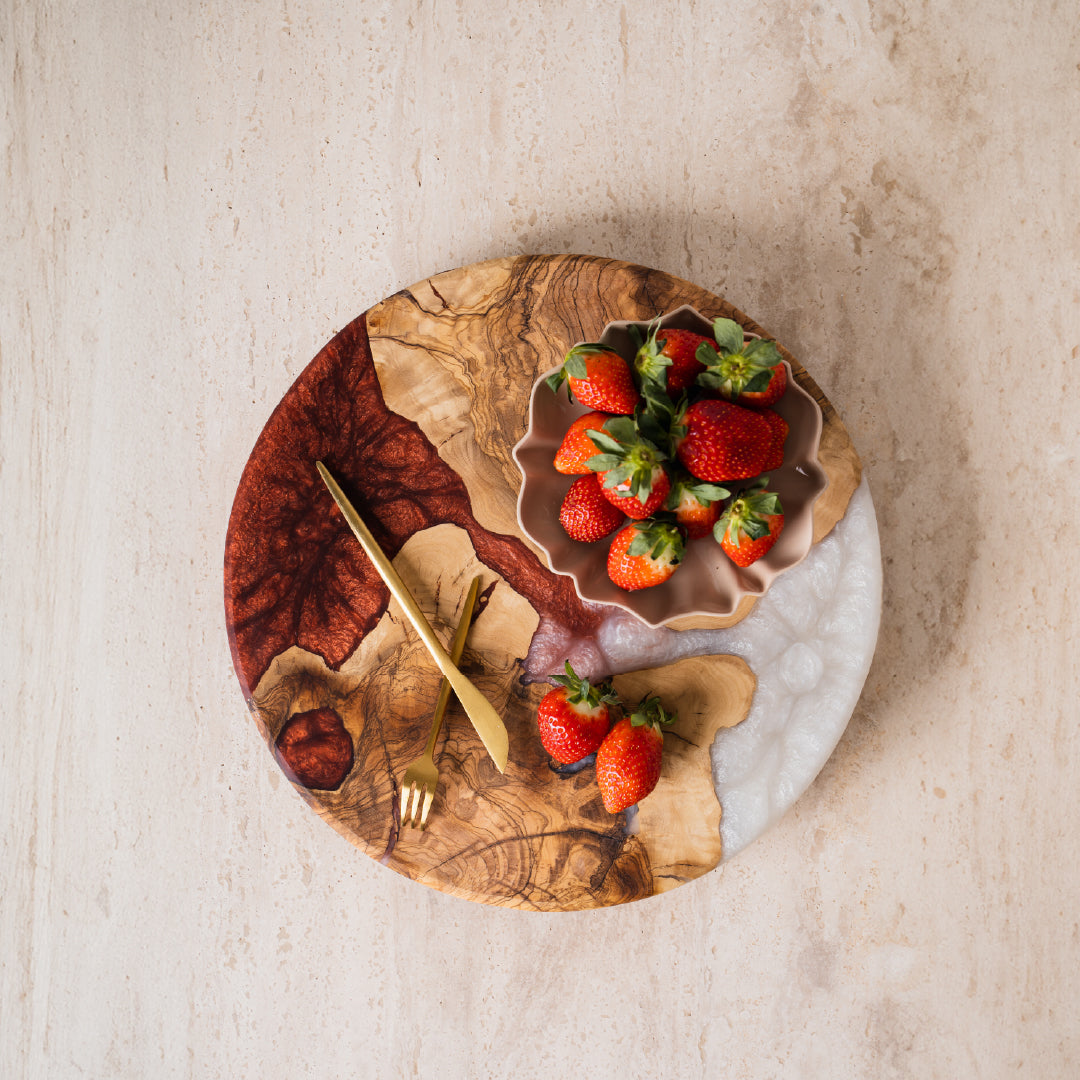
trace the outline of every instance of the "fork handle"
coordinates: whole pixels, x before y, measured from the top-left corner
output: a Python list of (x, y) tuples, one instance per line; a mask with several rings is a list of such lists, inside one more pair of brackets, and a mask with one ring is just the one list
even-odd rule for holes
[[(459, 664), (481, 584), (481, 576), (476, 576), (471, 583), (451, 645), (449, 655), (455, 665)], [(441, 682), (440, 691), (437, 701), (425, 753), (429, 757), (433, 759), (435, 746), (452, 691), (449, 681), (444, 677)]]

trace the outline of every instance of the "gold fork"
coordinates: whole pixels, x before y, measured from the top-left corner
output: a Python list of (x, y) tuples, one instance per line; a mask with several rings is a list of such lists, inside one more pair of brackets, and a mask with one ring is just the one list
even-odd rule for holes
[[(434, 750), (452, 691), (449, 681), (443, 677), (425, 751), (406, 769), (401, 786), (401, 819), (403, 824), (409, 824), (422, 830), (425, 828), (440, 776), (434, 760)], [(479, 591), (481, 579), (478, 575), (471, 584), (450, 649), (450, 656), (455, 666), (459, 663)]]

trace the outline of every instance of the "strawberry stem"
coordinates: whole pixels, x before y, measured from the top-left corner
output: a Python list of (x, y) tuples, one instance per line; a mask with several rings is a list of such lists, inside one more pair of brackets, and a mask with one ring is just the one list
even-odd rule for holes
[(659, 731), (663, 727), (673, 724), (678, 718), (675, 712), (668, 712), (655, 694), (650, 694), (640, 702), (629, 715), (631, 726), (650, 726)]
[(566, 688), (568, 692), (566, 700), (572, 704), (585, 704), (589, 707), (595, 707), (601, 704), (616, 704), (620, 700), (608, 679), (597, 685), (592, 685), (588, 679), (577, 676), (567, 658), (564, 665), (565, 675), (550, 675), (550, 681)]

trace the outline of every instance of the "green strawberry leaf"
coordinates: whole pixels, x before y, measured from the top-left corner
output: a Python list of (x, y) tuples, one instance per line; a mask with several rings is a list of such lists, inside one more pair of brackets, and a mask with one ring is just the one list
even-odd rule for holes
[(604, 429), (589, 429), (585, 432), (589, 438), (599, 450), (608, 452), (608, 453), (621, 456), (622, 444), (619, 440), (615, 438)]
[(615, 454), (607, 453), (592, 456), (586, 462), (587, 467), (593, 472), (603, 472), (608, 473), (621, 464), (622, 458)]
[(652, 486), (652, 470), (644, 473), (628, 465), (628, 474), (625, 478), (629, 485), (629, 493), (644, 504), (651, 494)]
[(604, 423), (604, 429), (613, 439), (617, 441), (616, 445), (630, 445), (638, 440), (638, 427), (630, 416), (615, 416)]
[(782, 505), (776, 493), (765, 489), (769, 477), (762, 477), (738, 496), (727, 509), (714, 527), (714, 537), (721, 542), (725, 534), (730, 542), (739, 545), (745, 538), (752, 541), (768, 536), (770, 531), (767, 519), (783, 513)]
[(713, 334), (720, 349), (726, 352), (735, 352), (742, 349), (744, 338), (743, 328), (733, 320), (722, 318), (716, 318), (713, 324)]
[(782, 358), (775, 342), (764, 339), (751, 339), (741, 351), (745, 357), (754, 359), (755, 364), (761, 364), (770, 368), (781, 362)]
[(766, 390), (772, 380), (773, 374), (770, 368), (755, 373), (741, 388), (740, 393), (749, 393), (760, 392)]
[[(757, 540), (768, 536), (770, 531), (768, 525), (758, 517), (748, 517), (732, 524), (732, 531), (739, 533), (751, 540)], [(739, 540), (736, 535), (730, 536), (738, 544)]]
[(678, 507), (684, 496), (688, 494), (704, 506), (721, 501), (729, 497), (730, 493), (728, 489), (715, 484), (700, 481), (688, 476), (674, 482), (671, 491), (665, 503), (667, 509), (674, 510)]
[(654, 388), (662, 392), (666, 389), (667, 369), (673, 362), (671, 358), (664, 355), (661, 351), (667, 339), (657, 339), (660, 322), (658, 318), (649, 324), (648, 337), (641, 342), (640, 332), (635, 325), (630, 328), (635, 332), (635, 339), (638, 343), (634, 358), (634, 367), (641, 379), (641, 387), (643, 394)]
[[(670, 420), (666, 423), (655, 413), (647, 407), (638, 416), (638, 429), (643, 439), (651, 446), (665, 457), (670, 456), (669, 450), (670, 434)], [(665, 398), (670, 404), (670, 400)]]
[(602, 704), (618, 703), (619, 699), (609, 680), (593, 686), (588, 679), (577, 676), (568, 660), (565, 660), (565, 675), (551, 675), (549, 681), (568, 688), (566, 701), (571, 704), (585, 704), (588, 708)]
[(653, 549), (654, 543), (648, 534), (642, 531), (638, 531), (627, 548), (627, 554), (631, 556), (642, 556), (651, 554)]
[(695, 382), (703, 388), (720, 392), (728, 388), (730, 384), (730, 380), (723, 375), (716, 371), (708, 370), (698, 375)]
[(702, 364), (707, 367), (711, 367), (719, 364), (721, 358), (719, 353), (712, 343), (704, 342), (695, 350), (695, 358)]
[(587, 377), (587, 366), (584, 358), (579, 352), (572, 350), (565, 359), (563, 367), (568, 378), (583, 379)]
[(657, 560), (670, 550), (674, 562), (681, 561), (685, 547), (683, 536), (668, 514), (658, 514), (652, 518), (634, 523), (635, 535), (627, 549), (627, 553), (633, 556), (648, 556)]
[(565, 372), (562, 367), (548, 376), (545, 380), (546, 385), (554, 392), (557, 392), (565, 378)]
[(656, 694), (650, 694), (632, 710), (629, 719), (632, 727), (651, 726), (658, 730), (662, 727), (672, 725), (677, 719), (677, 713), (666, 711)]
[[(654, 391), (650, 388), (643, 388), (643, 402), (637, 417), (639, 428), (644, 438), (652, 444), (663, 458), (671, 459), (675, 457), (674, 440), (676, 435), (675, 422), (677, 407), (665, 390)], [(685, 401), (685, 396), (679, 400)]]
[[(633, 465), (623, 460), (619, 460), (616, 464), (604, 470), (595, 470), (603, 473), (602, 485), (605, 489), (612, 490), (623, 484), (627, 485), (628, 491), (623, 493), (639, 497), (643, 503), (651, 491), (651, 472), (644, 477), (637, 471)], [(641, 496), (641, 491), (644, 486), (645, 496)]]
[(702, 482), (685, 486), (687, 490), (699, 500), (708, 503), (717, 502), (727, 498), (731, 494), (728, 489), (715, 484)]
[(776, 492), (762, 491), (761, 493), (748, 496), (745, 500), (752, 513), (763, 516), (773, 516), (783, 513), (781, 502)]

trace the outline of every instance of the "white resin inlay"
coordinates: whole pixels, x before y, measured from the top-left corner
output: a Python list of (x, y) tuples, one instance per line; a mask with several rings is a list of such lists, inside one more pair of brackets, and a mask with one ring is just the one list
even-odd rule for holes
[(876, 644), (881, 610), (882, 571), (877, 525), (868, 486), (865, 479), (854, 495), (844, 518), (811, 552), (804, 562), (778, 579), (745, 620), (730, 629), (718, 631), (720, 651), (741, 656), (759, 680), (749, 715), (741, 725), (720, 732), (712, 748), (714, 780), (723, 811), (721, 830), (726, 861), (778, 821), (816, 777), (843, 734), (864, 685)]
[(800, 641), (790, 646), (780, 659), (779, 664), (780, 673), (789, 690), (796, 694), (806, 693), (815, 688), (820, 680), (823, 670), (823, 661), (817, 652), (804, 642)]

